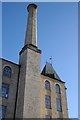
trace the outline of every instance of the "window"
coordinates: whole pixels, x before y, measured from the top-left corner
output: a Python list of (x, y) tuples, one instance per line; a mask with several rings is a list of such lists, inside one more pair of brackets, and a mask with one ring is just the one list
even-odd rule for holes
[[(57, 120), (64, 120), (61, 118), (57, 118)], [(68, 120), (70, 119), (65, 119)]]
[(47, 95), (45, 97), (45, 104), (46, 108), (51, 108), (51, 97)]
[(5, 118), (6, 108), (6, 106), (0, 106), (0, 120), (3, 118)]
[(46, 81), (45, 82), (45, 89), (49, 90), (50, 92), (50, 82)]
[(57, 98), (56, 101), (57, 110), (59, 111), (63, 110), (61, 108), (61, 100)]
[(51, 116), (49, 115), (47, 115), (45, 116), (46, 120), (51, 120)]
[(8, 66), (6, 66), (3, 71), (3, 75), (10, 78), (11, 76), (12, 71), (10, 67)]
[(60, 87), (57, 83), (55, 87), (56, 93), (60, 94)]
[(7, 98), (8, 98), (9, 89), (9, 85), (7, 84), (2, 83), (2, 87), (0, 91), (0, 96)]

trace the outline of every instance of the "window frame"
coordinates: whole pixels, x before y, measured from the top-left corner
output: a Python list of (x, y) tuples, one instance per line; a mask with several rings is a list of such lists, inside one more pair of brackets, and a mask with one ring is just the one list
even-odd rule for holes
[[(47, 95), (45, 95), (45, 106), (47, 109), (51, 109), (51, 96)], [(47, 103), (48, 103), (48, 104), (47, 105)]]
[[(7, 106), (1, 105), (0, 106), (0, 116), (1, 120), (3, 118), (5, 118)], [(4, 110), (4, 111), (3, 112), (3, 110)]]
[(51, 120), (51, 115), (45, 115), (45, 120)]
[(55, 84), (55, 90), (57, 94), (61, 94), (61, 93), (60, 85), (59, 84)]
[[(4, 83), (3, 82), (1, 88), (0, 92), (0, 96), (3, 98), (8, 98), (9, 96), (9, 85)], [(3, 92), (4, 90), (5, 88), (5, 92)]]
[(3, 69), (3, 76), (10, 78), (11, 78), (12, 72), (12, 70), (10, 66), (6, 65)]
[(56, 105), (57, 111), (62, 112), (62, 108), (61, 99), (60, 98), (56, 98)]
[(45, 89), (49, 91), (50, 91), (50, 83), (47, 79), (45, 82)]

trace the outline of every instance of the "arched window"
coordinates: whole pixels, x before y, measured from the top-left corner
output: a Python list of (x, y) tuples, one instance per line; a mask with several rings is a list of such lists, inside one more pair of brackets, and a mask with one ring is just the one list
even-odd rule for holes
[(12, 71), (10, 67), (8, 66), (6, 66), (3, 70), (3, 75), (10, 78), (11, 76)]
[(50, 91), (50, 82), (49, 81), (45, 81), (45, 89)]
[(57, 83), (55, 86), (56, 93), (60, 94), (60, 87)]

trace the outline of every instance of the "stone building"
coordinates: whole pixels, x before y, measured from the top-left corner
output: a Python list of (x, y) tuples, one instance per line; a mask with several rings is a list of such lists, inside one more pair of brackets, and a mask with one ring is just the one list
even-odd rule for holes
[(56, 72), (51, 64), (47, 62), (42, 71), (41, 73), (40, 71), (40, 67), (41, 51), (37, 46), (37, 42), (36, 19), (37, 5), (33, 4), (29, 4), (27, 8), (28, 12), (28, 19), (27, 24), (26, 35), (24, 45), (22, 49), (19, 53), (19, 64), (16, 64), (10, 61), (0, 58), (0, 80), (2, 79), (2, 81), (0, 81), (0, 117), (2, 116), (4, 118), (68, 118), (68, 112), (66, 95), (66, 91), (65, 82), (62, 81)]

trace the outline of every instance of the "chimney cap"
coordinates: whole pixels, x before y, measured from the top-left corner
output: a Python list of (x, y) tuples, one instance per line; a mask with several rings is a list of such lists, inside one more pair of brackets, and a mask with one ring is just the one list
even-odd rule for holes
[(34, 4), (29, 4), (27, 7), (28, 12), (29, 11), (29, 7), (32, 7), (36, 9), (37, 11), (38, 6), (37, 5), (33, 3)]

